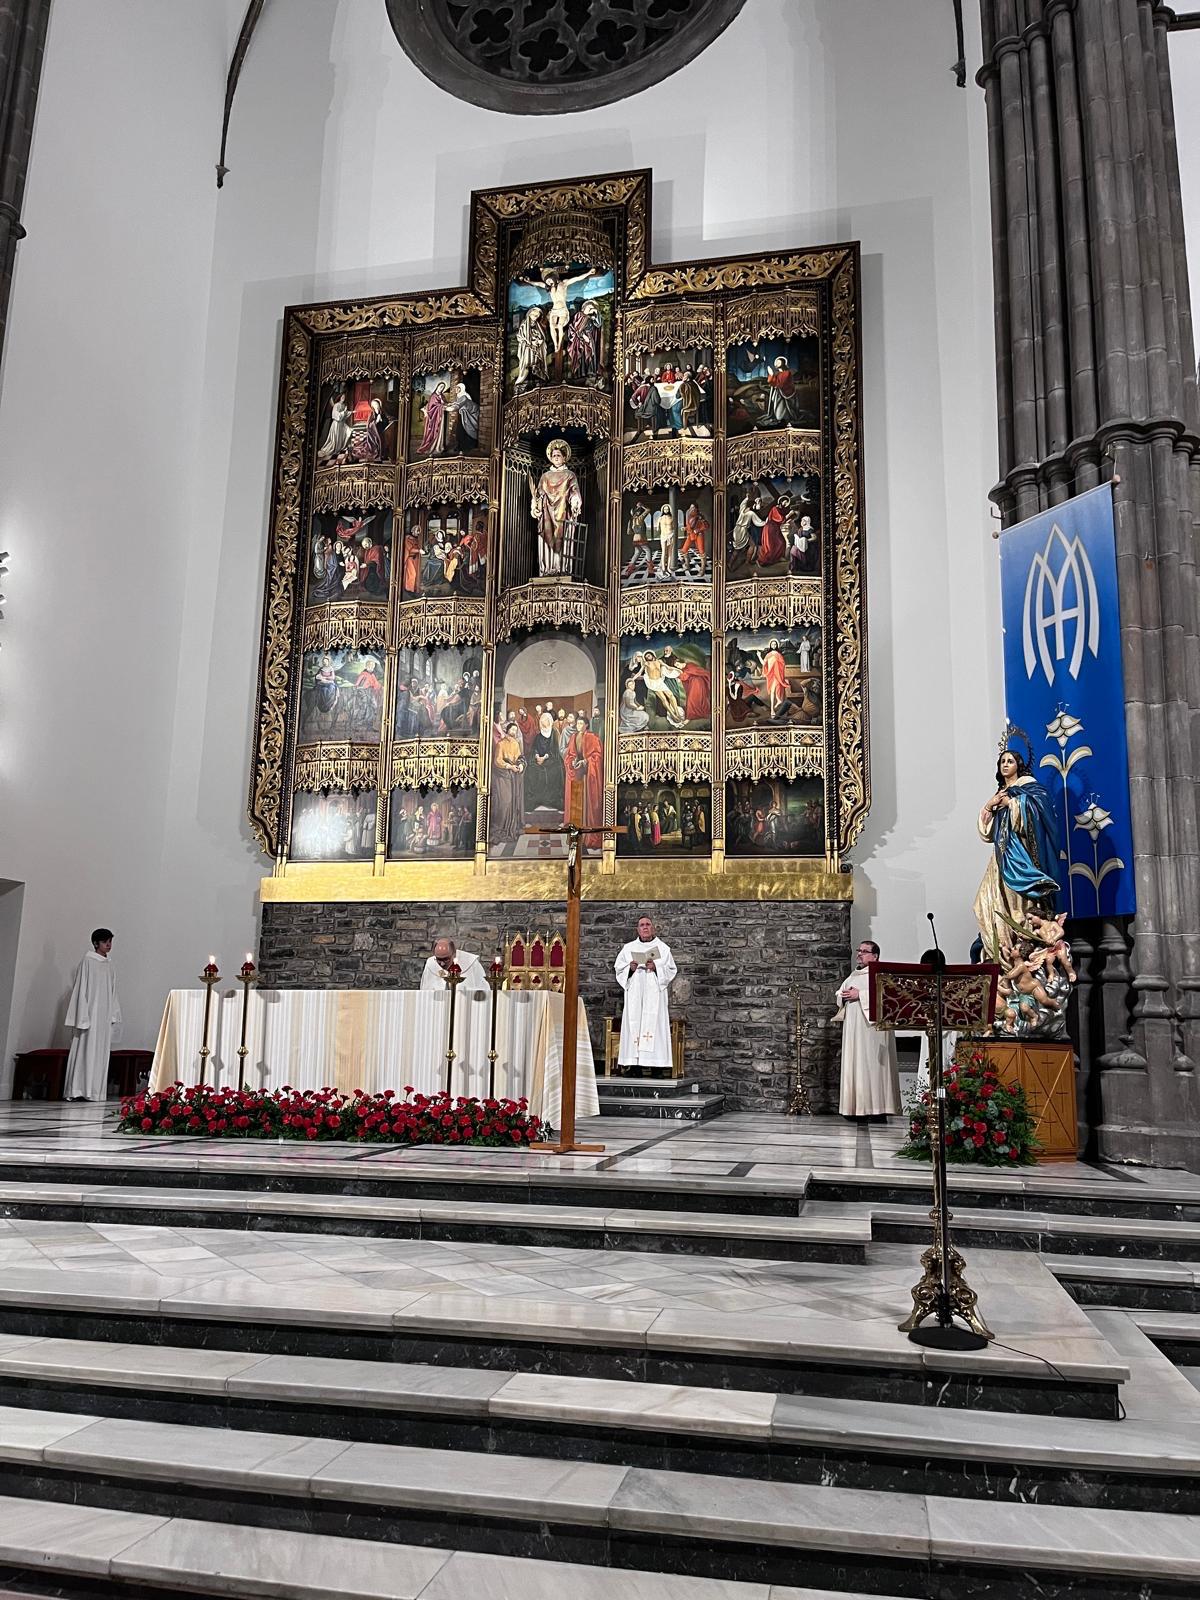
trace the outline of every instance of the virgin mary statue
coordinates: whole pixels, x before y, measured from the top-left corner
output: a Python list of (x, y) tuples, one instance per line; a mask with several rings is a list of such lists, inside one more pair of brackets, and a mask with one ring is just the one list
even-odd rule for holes
[(1058, 824), (1049, 792), (1029, 772), (1026, 760), (1008, 747), (1005, 740), (997, 766), (997, 793), (987, 801), (979, 813), (978, 827), (981, 838), (992, 845), (992, 855), (975, 899), (974, 912), (980, 929), (986, 961), (1000, 961), (1020, 935), (1028, 936), (1027, 913), (1052, 914), (1060, 888), (1055, 873), (1060, 854)]

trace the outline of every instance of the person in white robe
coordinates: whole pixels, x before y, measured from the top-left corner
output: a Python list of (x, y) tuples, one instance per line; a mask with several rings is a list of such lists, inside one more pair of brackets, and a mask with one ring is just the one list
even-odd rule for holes
[(66, 1024), (72, 1034), (63, 1094), (67, 1100), (102, 1100), (106, 1098), (110, 1051), (113, 1043), (119, 1041), (122, 1016), (117, 990), (115, 967), (109, 958), (114, 937), (110, 929), (100, 928), (92, 933), (92, 949), (83, 959), (77, 969), (66, 1015)]
[(873, 1027), (868, 1016), (871, 965), (879, 959), (879, 945), (863, 940), (856, 951), (856, 967), (838, 988), (837, 997), (843, 1012), (840, 1097), (839, 1111), (846, 1117), (875, 1117), (898, 1113), (901, 1108), (899, 1078), (893, 1032)]
[(621, 1066), (668, 1069), (672, 1066), (672, 1057), (668, 994), (669, 988), (677, 973), (676, 963), (668, 945), (657, 936), (651, 917), (642, 916), (638, 923), (637, 938), (626, 943), (618, 954), (614, 965), (616, 978), (625, 995), (622, 1016), (618, 1062)]
[(426, 960), (419, 986), (422, 992), (447, 992), (444, 972), (453, 964), (457, 964), (463, 975), (457, 994), (460, 999), (467, 995), (488, 992), (487, 979), (478, 956), (465, 950), (458, 950), (453, 939), (441, 937), (435, 941), (432, 953)]

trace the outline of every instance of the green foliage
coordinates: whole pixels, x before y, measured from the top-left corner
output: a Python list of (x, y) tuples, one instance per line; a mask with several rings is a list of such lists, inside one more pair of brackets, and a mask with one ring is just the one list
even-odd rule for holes
[[(1016, 1082), (1002, 1083), (983, 1046), (966, 1041), (962, 1042), (945, 1074), (945, 1143), (947, 1163), (1008, 1167), (1034, 1164), (1038, 1147), (1034, 1134), (1034, 1122), (1023, 1087)], [(929, 1121), (930, 1095), (928, 1090), (914, 1091), (904, 1109), (909, 1119), (909, 1137), (897, 1154), (908, 1159), (928, 1161), (932, 1158)]]

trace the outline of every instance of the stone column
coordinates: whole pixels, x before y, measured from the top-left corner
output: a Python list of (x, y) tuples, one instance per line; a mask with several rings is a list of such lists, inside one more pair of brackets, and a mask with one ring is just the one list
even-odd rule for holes
[(1200, 1166), (1200, 851), (1196, 786), (1200, 773), (1200, 618), (1196, 566), (1200, 473), (1196, 376), (1166, 33), (1167, 11), (1161, 0), (980, 0), (991, 178), (1001, 478), (992, 493), (1006, 525), (1116, 476), (1117, 547), (1138, 909), (1136, 917), (1081, 926), (1094, 984), (1082, 1046), (1085, 1084), (1100, 1072), (1099, 1150), (1112, 1158)]
[(50, 0), (0, 0), (0, 347), (2, 351), (17, 243), (24, 235), (20, 218), (49, 11)]

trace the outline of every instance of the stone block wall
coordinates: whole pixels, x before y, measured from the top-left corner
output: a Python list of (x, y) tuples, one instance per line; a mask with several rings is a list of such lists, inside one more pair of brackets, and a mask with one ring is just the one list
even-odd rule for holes
[[(836, 1110), (841, 1030), (831, 1023), (834, 991), (850, 967), (850, 906), (839, 902), (679, 902), (661, 903), (583, 902), (580, 989), (589, 1014), (597, 1063), (602, 1059), (603, 1017), (619, 1014), (621, 996), (612, 967), (618, 948), (636, 933), (636, 917), (647, 912), (675, 955), (680, 972), (672, 990), (672, 1012), (687, 1019), (688, 1073), (700, 1077), (703, 1087), (727, 1093), (732, 1108), (782, 1111), (786, 1102), (795, 1060), (795, 993), (802, 1003), (802, 1074), (814, 1111)], [(263, 908), (260, 961), (264, 984), (273, 987), (415, 987), (435, 936), (445, 933), (486, 960), (498, 948), (503, 931), (564, 929), (566, 908), (560, 903), (537, 908), (526, 902), (456, 903), (381, 902), (329, 904), (267, 903)]]

